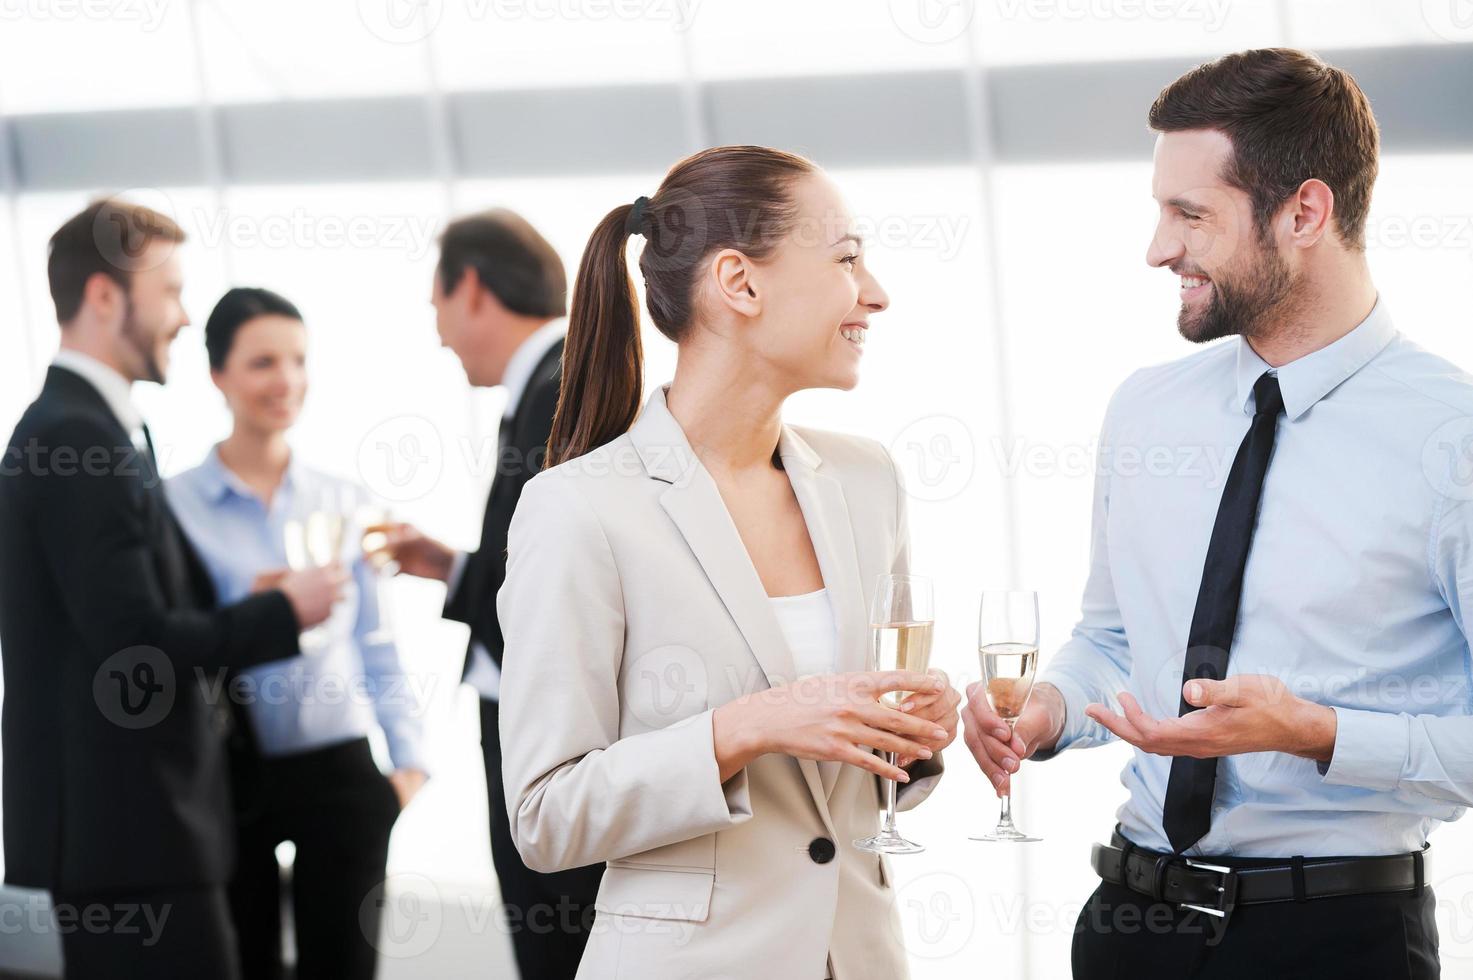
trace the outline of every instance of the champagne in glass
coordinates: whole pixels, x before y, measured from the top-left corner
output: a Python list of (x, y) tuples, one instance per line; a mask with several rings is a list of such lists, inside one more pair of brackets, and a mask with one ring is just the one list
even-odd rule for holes
[(376, 625), (364, 638), (368, 643), (391, 643), (394, 639), (391, 611), (392, 595), (392, 579), (399, 569), (387, 549), (389, 540), (386, 529), (393, 519), (388, 507), (372, 503), (365, 503), (356, 508), (354, 515), (363, 556), (375, 573)]
[[(985, 693), (991, 707), (1012, 729), (1024, 710), (1030, 697), (1038, 661), (1038, 636), (1039, 632), (1037, 594), (1033, 592), (989, 592), (983, 592), (979, 614), (979, 653)], [(970, 837), (978, 841), (1031, 842), (1040, 840), (1022, 833), (1014, 825), (1011, 813), (1011, 794), (1002, 796), (999, 823), (991, 832)]]
[(341, 557), (344, 543), (344, 516), (336, 511), (319, 510), (311, 513), (307, 518), (305, 526), (305, 544), (313, 564), (319, 567), (328, 565)]
[[(283, 527), (283, 540), (288, 566), (295, 571), (325, 566), (341, 558), (344, 542), (345, 520), (342, 505), (347, 498), (347, 490), (324, 489), (319, 499), (321, 506), (311, 511), (303, 518), (288, 518)], [(329, 631), (324, 623), (309, 629), (302, 634), (300, 642), (303, 649), (316, 651), (324, 648), (329, 642)]]
[[(869, 669), (883, 671), (902, 670), (924, 672), (928, 668), (934, 624), (932, 586), (929, 579), (906, 575), (880, 575), (871, 607), (872, 661)], [(897, 783), (892, 780), (885, 780), (885, 811), (883, 824), (878, 834), (854, 842), (855, 847), (874, 852), (900, 854), (921, 852), (925, 847), (901, 836), (896, 827)], [(898, 691), (883, 695), (880, 702), (895, 709), (912, 692)], [(897, 760), (895, 752), (885, 752), (887, 762), (893, 766)]]
[[(933, 622), (919, 622), (893, 623), (872, 626), (877, 669), (909, 671), (924, 673), (928, 668), (932, 642)], [(893, 691), (883, 695), (881, 700), (890, 707), (898, 707), (913, 691)]]

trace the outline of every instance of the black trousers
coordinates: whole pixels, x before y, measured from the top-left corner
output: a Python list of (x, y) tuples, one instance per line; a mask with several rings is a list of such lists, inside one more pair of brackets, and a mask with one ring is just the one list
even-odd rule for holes
[(1216, 919), (1195, 911), (1182, 912), (1169, 903), (1160, 903), (1123, 886), (1102, 881), (1079, 916), (1071, 952), (1074, 980), (1246, 980), (1315, 980), (1433, 980), (1440, 975), (1434, 895), (1430, 887), (1413, 892), (1338, 897), (1237, 907), (1215, 945), (1208, 944), (1217, 934)]
[(240, 949), (241, 974), (247, 980), (276, 980), (285, 976), (281, 936), (281, 872), (274, 851), (281, 842), (291, 840), (297, 848), (291, 878), (298, 980), (325, 978), (370, 980), (375, 974), (383, 885), (390, 832), (400, 810), (396, 794), (375, 763), (366, 738), (338, 745), (259, 761), (259, 778), (252, 780), (254, 800), (240, 800), (237, 870), (228, 892)]
[(192, 980), (203, 977), (238, 980), (237, 949), (224, 887), (200, 886), (135, 892), (59, 893), (53, 897), (56, 925), (61, 934), (65, 977), (71, 980), (116, 980), (120, 978), (149, 978), (153, 980)]
[(522, 980), (573, 980), (595, 915), (593, 905), (605, 865), (599, 864), (548, 874), (535, 873), (524, 865), (513, 842), (501, 770), (501, 753), (498, 730), (499, 707), (496, 701), (481, 699), (482, 745), (487, 782), (492, 856), (500, 887), (504, 913)]

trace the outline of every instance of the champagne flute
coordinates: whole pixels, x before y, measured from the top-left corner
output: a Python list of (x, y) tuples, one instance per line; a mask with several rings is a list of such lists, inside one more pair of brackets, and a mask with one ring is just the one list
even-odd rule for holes
[[(284, 543), (288, 566), (295, 571), (328, 565), (341, 557), (344, 541), (345, 520), (342, 507), (345, 496), (331, 489), (324, 489), (319, 496), (319, 507), (311, 511), (303, 518), (289, 518), (283, 526)], [(330, 637), (326, 624), (319, 624), (302, 633), (300, 642), (304, 649), (320, 650), (327, 645)]]
[[(932, 584), (929, 578), (906, 575), (883, 574), (878, 577), (870, 613), (872, 640), (872, 659), (869, 669), (883, 671), (904, 670), (924, 673), (928, 669), (934, 621)], [(885, 820), (879, 834), (853, 842), (857, 848), (880, 853), (905, 854), (923, 852), (924, 846), (902, 837), (896, 827), (897, 782), (885, 779)], [(897, 708), (911, 692), (898, 691), (884, 694), (880, 700), (888, 707)], [(893, 766), (897, 760), (896, 752), (885, 752), (886, 761)]]
[[(986, 696), (991, 707), (1007, 724), (1011, 732), (1029, 700), (1037, 667), (1039, 638), (1038, 593), (1030, 591), (983, 591), (979, 613), (979, 654)], [(1001, 797), (1001, 811), (998, 826), (988, 833), (971, 836), (972, 841), (1033, 842), (1041, 840), (1021, 832), (1014, 825), (1011, 812), (1011, 793)]]
[(384, 529), (393, 522), (392, 513), (386, 505), (374, 502), (365, 502), (356, 508), (354, 515), (363, 555), (375, 572), (375, 592), (377, 619), (374, 628), (363, 637), (366, 642), (378, 644), (394, 642), (394, 635), (391, 613), (391, 582), (399, 567), (387, 551), (388, 535)]

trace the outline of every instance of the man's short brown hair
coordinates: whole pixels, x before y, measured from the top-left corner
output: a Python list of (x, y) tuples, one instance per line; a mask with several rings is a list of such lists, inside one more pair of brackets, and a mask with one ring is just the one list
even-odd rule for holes
[(127, 291), (131, 284), (131, 274), (138, 269), (144, 252), (153, 241), (183, 242), (186, 234), (173, 219), (149, 207), (115, 198), (104, 198), (96, 201), (63, 224), (49, 240), (47, 271), (50, 289), (59, 323), (70, 323), (80, 309), (87, 281), (95, 274), (107, 275)]
[(1368, 100), (1350, 74), (1329, 65), (1311, 53), (1287, 48), (1266, 48), (1233, 53), (1195, 68), (1163, 89), (1149, 110), (1150, 127), (1161, 132), (1201, 129), (1219, 130), (1230, 138), (1234, 153), (1222, 179), (1250, 195), (1258, 234), (1265, 235), (1275, 213), (1306, 179), (1322, 180), (1334, 192), (1334, 219), (1341, 241), (1353, 249), (1365, 249), (1365, 223), (1378, 167), (1379, 131)]
[(526, 316), (562, 317), (567, 311), (567, 284), (565, 268), (557, 252), (535, 228), (518, 214), (503, 208), (496, 208), (455, 220), (447, 226), (440, 239), (441, 250), (437, 270), (442, 290), (446, 295), (453, 293), (467, 269), (473, 269), (481, 285), (494, 295), (509, 311)]

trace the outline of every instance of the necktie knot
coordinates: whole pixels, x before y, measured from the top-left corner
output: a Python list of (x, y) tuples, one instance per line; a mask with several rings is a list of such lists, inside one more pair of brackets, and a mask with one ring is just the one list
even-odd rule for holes
[(1278, 378), (1273, 374), (1266, 372), (1254, 383), (1253, 389), (1255, 404), (1255, 416), (1268, 415), (1275, 418), (1284, 408), (1284, 404)]

